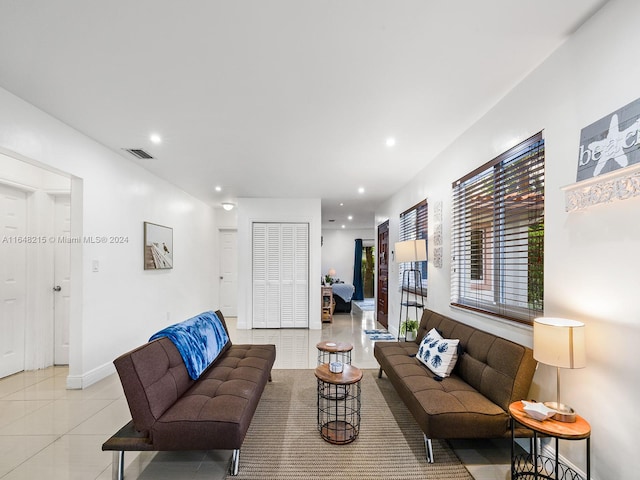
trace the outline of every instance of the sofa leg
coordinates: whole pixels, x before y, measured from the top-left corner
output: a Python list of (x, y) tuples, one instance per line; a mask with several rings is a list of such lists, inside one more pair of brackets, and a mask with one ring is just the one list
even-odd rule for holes
[(383, 370), (381, 366), (379, 369), (378, 376), (378, 378), (382, 378)]
[(113, 451), (112, 458), (112, 480), (124, 480), (124, 451)]
[(426, 459), (428, 463), (434, 463), (434, 459), (431, 439), (429, 438), (424, 434), (423, 435), (425, 444), (426, 454)]
[(240, 450), (235, 448), (232, 452), (230, 468), (229, 471), (231, 476), (236, 476), (238, 475), (239, 465), (239, 456)]

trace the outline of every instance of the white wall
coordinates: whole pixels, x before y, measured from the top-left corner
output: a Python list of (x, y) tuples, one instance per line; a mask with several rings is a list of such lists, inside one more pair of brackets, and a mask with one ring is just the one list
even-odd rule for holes
[[(450, 273), (451, 183), (513, 145), (544, 129), (546, 153), (545, 290), (545, 314), (579, 319), (586, 323), (588, 359), (586, 369), (562, 371), (562, 400), (575, 408), (592, 425), (592, 478), (600, 480), (636, 478), (636, 436), (640, 428), (640, 417), (637, 413), (637, 400), (640, 396), (636, 350), (640, 344), (640, 304), (637, 300), (640, 266), (640, 199), (636, 198), (591, 208), (582, 212), (565, 213), (562, 187), (576, 181), (580, 129), (640, 97), (640, 62), (636, 61), (636, 46), (640, 41), (640, 1), (613, 0), (583, 26), (555, 53), (421, 172), (406, 188), (389, 200), (377, 214), (378, 221), (390, 217), (391, 244), (398, 239), (398, 213), (426, 196), (430, 202), (430, 219), (434, 201), (443, 201), (444, 263), (442, 270), (429, 266), (429, 308), (530, 346), (532, 329), (493, 321), (471, 313), (452, 309), (449, 304)], [(555, 370), (541, 364), (535, 376), (531, 397), (542, 400), (555, 399)], [(585, 469), (584, 442), (562, 442), (561, 454), (578, 468)], [(390, 306), (398, 304), (397, 279), (390, 273)], [(390, 311), (391, 322), (397, 315)]]
[(353, 283), (353, 270), (356, 239), (367, 239), (375, 241), (376, 233), (373, 229), (324, 229), (322, 232), (323, 242), (322, 249), (321, 270), (323, 277), (332, 268), (336, 270), (335, 276), (346, 283)]
[(320, 285), (321, 273), (320, 267), (321, 263), (321, 204), (320, 199), (279, 199), (257, 198), (240, 198), (237, 205), (238, 237), (238, 251), (239, 255), (238, 270), (238, 312), (237, 327), (241, 329), (250, 329), (252, 322), (252, 265), (251, 260), (252, 244), (252, 222), (276, 222), (309, 223), (309, 329), (321, 329)]
[[(72, 235), (87, 236), (122, 236), (128, 240), (123, 244), (97, 244), (85, 243), (72, 246), (72, 285), (70, 367), (68, 385), (77, 389), (89, 385), (113, 371), (112, 361), (116, 356), (146, 341), (158, 329), (208, 309), (217, 308), (212, 302), (216, 285), (213, 281), (212, 269), (215, 253), (211, 246), (214, 236), (214, 209), (188, 195), (121, 156), (97, 143), (4, 90), (0, 90), (0, 148), (3, 153), (71, 176), (72, 212)], [(175, 267), (171, 270), (143, 271), (143, 221), (173, 227)], [(99, 273), (92, 272), (93, 261), (99, 261)]]

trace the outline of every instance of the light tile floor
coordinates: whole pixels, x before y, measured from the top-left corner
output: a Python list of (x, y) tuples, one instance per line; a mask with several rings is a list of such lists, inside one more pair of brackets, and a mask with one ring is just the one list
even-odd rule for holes
[[(112, 375), (83, 390), (69, 390), (65, 389), (67, 372), (67, 367), (53, 367), (48, 369), (20, 373), (0, 380), (0, 478), (6, 480), (111, 479), (112, 452), (101, 452), (102, 443), (131, 419), (117, 374)], [(277, 350), (276, 369), (302, 369), (315, 368), (317, 361), (316, 343), (326, 340), (353, 342), (352, 363), (361, 368), (378, 368), (373, 355), (373, 341), (368, 339), (362, 330), (377, 328), (373, 312), (362, 312), (355, 306), (352, 314), (335, 314), (333, 323), (325, 323), (321, 330), (236, 330), (234, 317), (228, 319), (231, 338), (234, 343), (275, 343)], [(204, 452), (128, 452), (125, 456), (125, 476), (126, 480), (199, 479), (217, 480), (225, 478), (230, 453), (226, 451)], [(502, 441), (466, 441), (453, 443), (454, 449), (476, 480), (503, 480), (509, 477), (509, 443)]]

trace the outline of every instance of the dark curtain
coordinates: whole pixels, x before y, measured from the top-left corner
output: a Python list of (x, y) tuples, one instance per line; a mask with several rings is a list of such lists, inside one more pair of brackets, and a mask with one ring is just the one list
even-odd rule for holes
[(355, 291), (352, 299), (357, 301), (360, 300), (364, 300), (364, 292), (362, 272), (362, 257), (363, 243), (362, 239), (356, 239), (355, 242), (354, 268), (353, 281)]

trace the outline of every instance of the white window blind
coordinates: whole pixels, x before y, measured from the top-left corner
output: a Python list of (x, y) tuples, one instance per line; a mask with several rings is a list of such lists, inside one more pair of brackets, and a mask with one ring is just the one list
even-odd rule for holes
[[(426, 199), (400, 214), (400, 222), (399, 241), (416, 240), (423, 239), (427, 240), (428, 234), (428, 204)], [(419, 270), (421, 274), (423, 294), (426, 295), (427, 281), (427, 261), (411, 263), (403, 263), (399, 264), (399, 284), (406, 290), (413, 292), (417, 292), (414, 275), (407, 275), (409, 285), (403, 285), (403, 275), (405, 270), (413, 268)]]
[(544, 141), (541, 132), (453, 183), (451, 301), (453, 305), (489, 313), (531, 325), (534, 318), (543, 315), (544, 255), (544, 180), (545, 163)]

